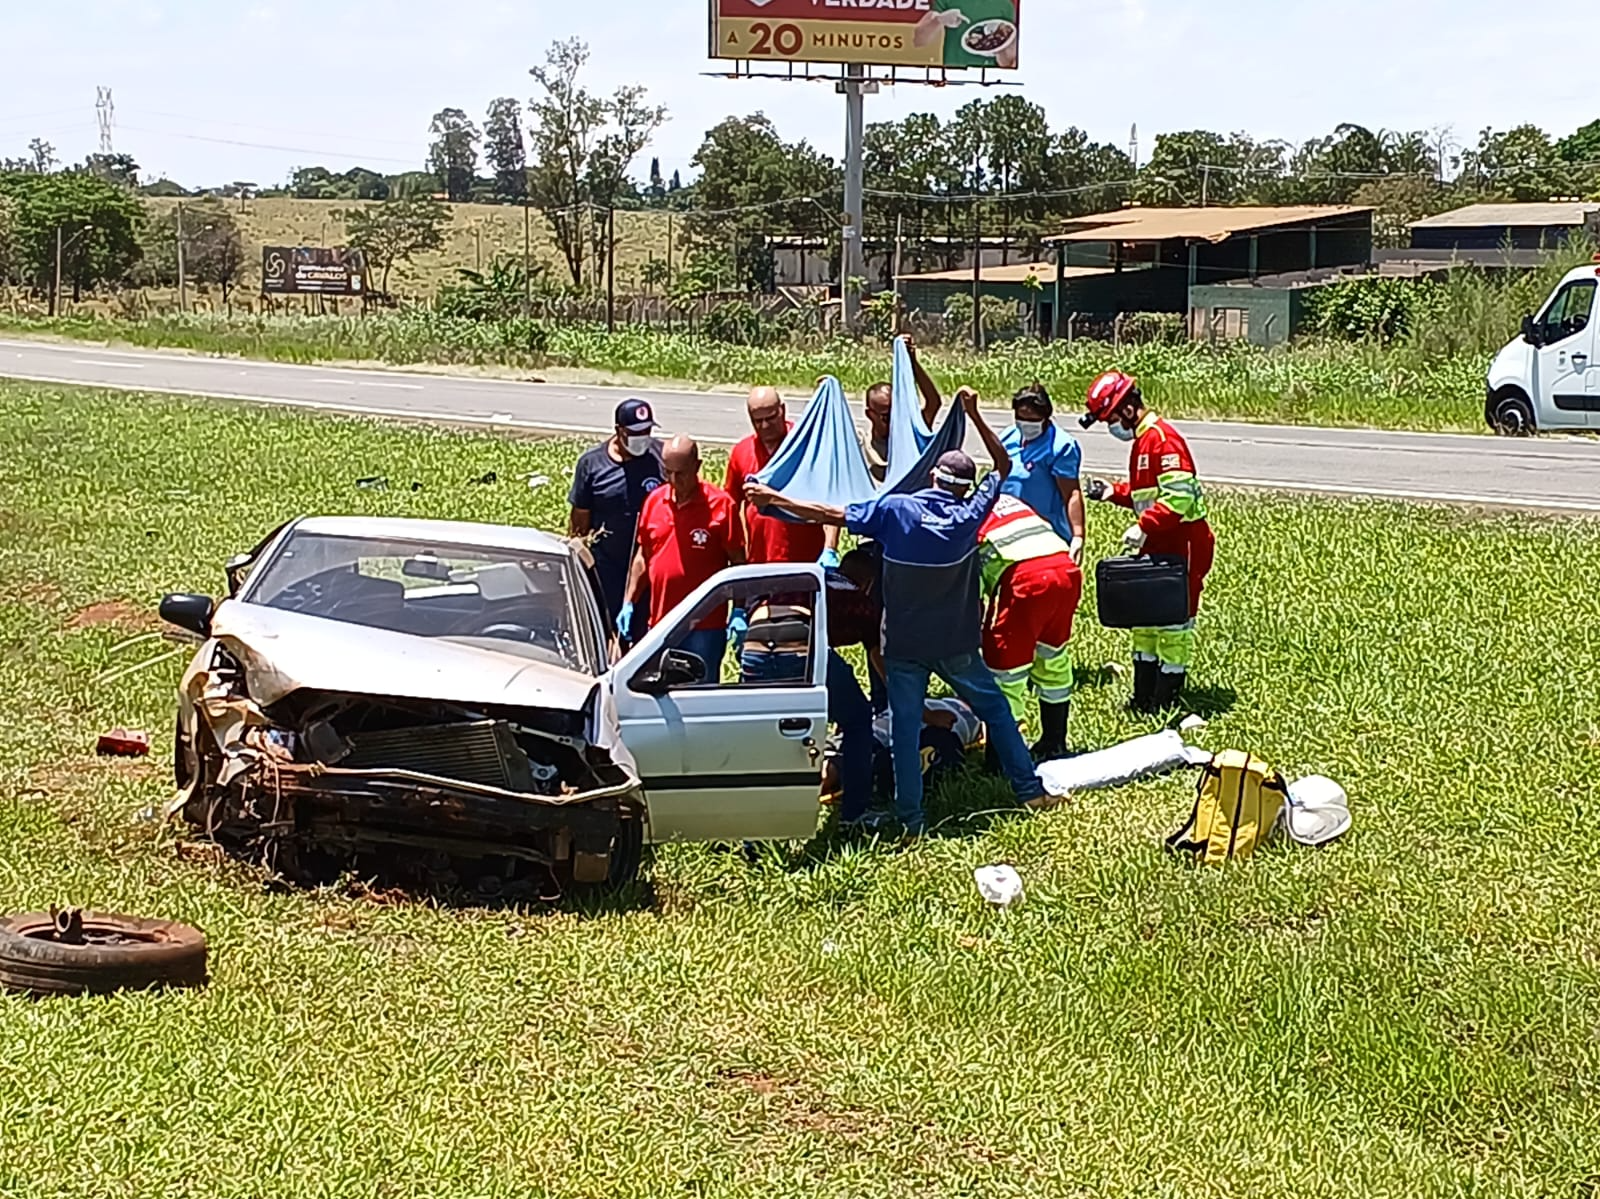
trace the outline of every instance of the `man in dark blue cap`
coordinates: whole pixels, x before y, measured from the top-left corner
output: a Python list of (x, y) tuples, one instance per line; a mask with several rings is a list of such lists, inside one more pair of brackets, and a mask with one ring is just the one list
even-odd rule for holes
[[(569, 534), (578, 538), (592, 535), (591, 548), (606, 604), (607, 627), (615, 627), (624, 605), (624, 591), (636, 540), (636, 526), (645, 498), (664, 482), (661, 443), (652, 436), (656, 423), (652, 404), (642, 399), (627, 399), (615, 409), (615, 435), (579, 457), (569, 498), (570, 507)], [(626, 640), (630, 642), (641, 636), (647, 625), (649, 605), (644, 602), (632, 615)]]

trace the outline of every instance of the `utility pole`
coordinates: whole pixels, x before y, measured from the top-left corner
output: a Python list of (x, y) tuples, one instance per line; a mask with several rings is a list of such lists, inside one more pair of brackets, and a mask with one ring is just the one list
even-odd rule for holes
[(1208, 207), (1209, 184), (1210, 164), (1202, 164), (1202, 186), (1201, 207)]
[(975, 192), (973, 199), (973, 216), (972, 220), (973, 236), (973, 276), (972, 287), (973, 309), (973, 326), (972, 330), (974, 349), (981, 352), (983, 348), (983, 331), (981, 301), (981, 281), (982, 259), (981, 226), (979, 211), (979, 199)]
[(864, 209), (864, 97), (869, 91), (876, 92), (876, 84), (868, 82), (866, 67), (857, 63), (845, 66), (845, 77), (837, 87), (846, 97), (846, 134), (844, 184), (844, 219), (841, 264), (843, 313), (845, 328), (853, 333), (859, 329), (861, 303), (860, 282), (865, 276), (863, 235)]
[(524, 228), (524, 317), (531, 317), (531, 220), (529, 199), (525, 185), (523, 198)]
[(63, 245), (63, 227), (58, 223), (56, 235), (55, 264), (53, 285), (50, 298), (49, 314), (52, 318), (58, 315), (58, 310), (61, 281)]
[(615, 208), (608, 208), (607, 252), (607, 333), (615, 333), (615, 252), (616, 248), (615, 227)]
[(187, 312), (187, 291), (183, 223), (183, 207), (180, 202), (175, 209), (176, 245), (176, 256), (179, 292), (180, 312)]
[(892, 276), (892, 284), (895, 300), (891, 329), (894, 334), (898, 334), (901, 308), (901, 297), (899, 291), (899, 280), (902, 268), (903, 232), (903, 213), (898, 213), (896, 219), (896, 232)]

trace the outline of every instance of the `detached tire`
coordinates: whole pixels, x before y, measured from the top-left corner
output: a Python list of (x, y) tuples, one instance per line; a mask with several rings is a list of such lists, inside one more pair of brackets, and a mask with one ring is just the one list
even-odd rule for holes
[(207, 983), (207, 942), (200, 930), (179, 923), (114, 914), (83, 912), (82, 917), (82, 943), (63, 942), (58, 935), (55, 917), (48, 913), (30, 913), (0, 918), (0, 989), (38, 996), (96, 994), (161, 987), (199, 987)]

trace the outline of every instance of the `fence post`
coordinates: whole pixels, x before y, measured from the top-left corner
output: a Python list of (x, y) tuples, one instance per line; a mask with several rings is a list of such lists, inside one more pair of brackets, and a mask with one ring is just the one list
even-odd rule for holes
[(1123, 322), (1126, 314), (1122, 313), (1118, 313), (1115, 317), (1113, 323), (1113, 346), (1114, 350), (1120, 350), (1121, 344)]

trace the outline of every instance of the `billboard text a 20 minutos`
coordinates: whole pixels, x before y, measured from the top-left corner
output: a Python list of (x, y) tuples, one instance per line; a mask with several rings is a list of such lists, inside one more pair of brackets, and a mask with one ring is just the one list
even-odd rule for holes
[(710, 0), (712, 58), (760, 61), (841, 63), (929, 69), (1014, 69), (1017, 65), (1021, 0)]

